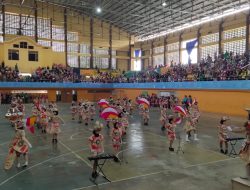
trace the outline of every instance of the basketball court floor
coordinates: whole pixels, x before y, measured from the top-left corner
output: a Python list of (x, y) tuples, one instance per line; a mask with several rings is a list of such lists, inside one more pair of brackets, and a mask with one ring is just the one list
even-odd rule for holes
[[(111, 183), (100, 176), (97, 181), (99, 185), (97, 186), (89, 180), (91, 173), (91, 163), (87, 158), (90, 154), (88, 143), (88, 137), (92, 134), (91, 130), (94, 123), (93, 121), (88, 127), (71, 120), (69, 104), (58, 104), (59, 114), (63, 119), (65, 123), (62, 127), (62, 133), (59, 134), (59, 141), (57, 145), (52, 145), (50, 135), (41, 133), (37, 129), (34, 135), (30, 134), (26, 131), (27, 137), (31, 142), (33, 147), (30, 151), (30, 157), (29, 166), (24, 169), (17, 169), (14, 165), (11, 170), (7, 171), (0, 169), (0, 190), (41, 190), (48, 189), (59, 190), (96, 189), (111, 190), (115, 189), (124, 190), (132, 190), (141, 189), (145, 190), (160, 189), (179, 190), (183, 189), (188, 190), (227, 190), (231, 188), (231, 179), (235, 177), (244, 176), (244, 164), (240, 159), (227, 156), (220, 153), (218, 147), (217, 126), (222, 115), (218, 114), (203, 113), (199, 122), (199, 140), (198, 142), (182, 143), (184, 153), (169, 152), (168, 147), (168, 141), (165, 134), (160, 129), (160, 123), (159, 121), (160, 113), (158, 108), (152, 108), (150, 114), (151, 117), (149, 126), (142, 126), (138, 113), (134, 113), (131, 117), (129, 130), (121, 151), (119, 157), (123, 158), (121, 163), (116, 163), (109, 160), (104, 167), (104, 172), (111, 181)], [(0, 162), (2, 166), (8, 151), (9, 142), (14, 135), (14, 131), (7, 120), (4, 117), (9, 105), (0, 105), (0, 112), (1, 117), (0, 124)], [(105, 137), (105, 152), (112, 153), (112, 147), (108, 129), (104, 128), (102, 133)], [(236, 126), (242, 126), (247, 118), (231, 117), (230, 124)], [(177, 139), (174, 143), (174, 148), (177, 149), (178, 145)], [(237, 151), (238, 151), (242, 143), (237, 143)], [(30, 110), (31, 106), (26, 104), (26, 110)]]

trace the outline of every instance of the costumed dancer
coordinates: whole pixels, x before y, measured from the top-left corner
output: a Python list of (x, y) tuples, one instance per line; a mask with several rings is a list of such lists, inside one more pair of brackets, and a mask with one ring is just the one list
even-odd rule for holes
[(75, 116), (77, 113), (77, 107), (75, 102), (73, 100), (70, 108), (71, 110), (72, 120), (75, 120)]
[(10, 114), (10, 118), (9, 116), (8, 118), (12, 126), (14, 127), (19, 118), (18, 116), (19, 110), (18, 110), (16, 101), (13, 100), (11, 103), (11, 107), (8, 109), (7, 114)]
[(167, 109), (165, 105), (163, 105), (161, 109), (161, 114), (160, 118), (161, 126), (162, 124), (161, 130), (165, 130), (165, 125), (168, 118), (167, 113)]
[(144, 125), (148, 125), (149, 119), (150, 119), (149, 114), (149, 108), (145, 107), (144, 107), (142, 111), (142, 114)]
[(240, 151), (239, 155), (241, 159), (245, 162), (246, 166), (246, 172), (247, 176), (244, 178), (249, 180), (250, 178), (250, 117), (247, 122), (244, 125), (246, 137), (246, 140), (245, 140), (243, 145)]
[(191, 141), (189, 139), (191, 135), (192, 130), (194, 133), (194, 139), (195, 141), (200, 140), (197, 137), (197, 120), (192, 118), (191, 116), (189, 117), (188, 117), (184, 126), (184, 127), (186, 134), (186, 142), (187, 142)]
[(90, 118), (90, 114), (88, 104), (83, 104), (82, 117), (83, 121), (84, 121), (86, 126), (87, 126)]
[[(89, 146), (92, 156), (95, 157), (103, 153), (104, 151), (103, 143), (104, 139), (103, 135), (101, 134), (100, 133), (100, 129), (95, 129), (94, 128), (93, 133), (89, 138)], [(92, 173), (92, 177), (95, 178), (96, 178), (98, 174), (97, 173), (97, 169), (98, 161), (96, 160), (94, 160), (93, 168)]]
[(120, 113), (119, 116), (118, 115), (121, 124), (122, 134), (122, 136), (126, 135), (126, 131), (129, 125), (129, 123), (127, 115), (128, 114), (125, 110), (125, 109), (122, 110), (124, 111)]
[(49, 112), (48, 114), (47, 110), (45, 106), (42, 106), (41, 109), (39, 116), (40, 118), (39, 117), (41, 127), (42, 129), (42, 133), (46, 133), (46, 130), (48, 126), (49, 122)]
[(111, 131), (110, 135), (112, 139), (112, 143), (115, 154), (116, 154), (120, 151), (122, 140), (122, 131), (120, 127), (119, 129), (119, 124), (120, 123), (116, 122), (115, 121), (114, 126)]
[[(25, 160), (23, 167), (27, 167), (28, 165), (28, 153), (29, 147), (32, 148), (32, 146), (25, 136), (25, 132), (24, 127), (22, 121), (18, 120), (16, 124), (16, 129), (15, 136), (11, 143), (10, 147), (9, 154), (12, 153), (12, 155), (15, 151), (15, 154), (17, 162), (17, 167), (20, 168), (21, 166), (20, 160), (20, 156), (23, 155)], [(12, 163), (10, 163), (10, 161), (7, 156), (7, 158), (5, 162), (5, 169), (10, 169), (13, 164), (14, 160), (13, 158)]]
[(165, 126), (166, 130), (167, 130), (166, 132), (168, 137), (169, 143), (169, 151), (174, 151), (173, 144), (173, 143), (176, 138), (175, 130), (176, 126), (174, 118), (171, 114), (168, 119), (168, 122)]
[[(228, 153), (228, 140), (227, 142), (228, 135), (228, 131), (231, 131), (231, 129), (226, 123), (229, 119), (228, 117), (224, 116), (223, 116), (220, 121), (220, 125), (218, 127), (218, 132), (220, 148), (220, 152), (226, 154)], [(223, 143), (225, 147), (225, 151), (223, 148)]]
[(83, 118), (82, 120), (83, 111), (83, 108), (82, 103), (79, 102), (78, 105), (78, 123), (82, 123)]
[(92, 122), (94, 119), (95, 114), (96, 116), (96, 110), (94, 104), (91, 104), (90, 109), (90, 118)]
[(52, 143), (56, 143), (58, 142), (57, 137), (60, 132), (61, 134), (60, 123), (61, 119), (57, 116), (59, 115), (52, 115), (51, 118), (50, 125), (51, 126), (47, 127), (47, 133), (52, 134)]

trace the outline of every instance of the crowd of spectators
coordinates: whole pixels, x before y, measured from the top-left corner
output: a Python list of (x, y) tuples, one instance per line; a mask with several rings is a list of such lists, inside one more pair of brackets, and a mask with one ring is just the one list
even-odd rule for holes
[(250, 79), (250, 67), (248, 61), (248, 55), (244, 54), (242, 55), (226, 52), (223, 54), (212, 58), (209, 54), (206, 59), (202, 59), (200, 63), (196, 64), (178, 64), (171, 62), (170, 66), (163, 65), (149, 68), (143, 71), (137, 72), (115, 73), (111, 71), (103, 72), (97, 70), (96, 74), (91, 76), (87, 76), (76, 74), (72, 68), (64, 66), (60, 64), (54, 64), (52, 68), (46, 67), (38, 67), (31, 76), (24, 76), (20, 75), (17, 65), (12, 69), (2, 64), (0, 70), (0, 81), (11, 81), (34, 82), (82, 82), (105, 83), (122, 83), (126, 82), (130, 83), (143, 82), (171, 82), (194, 81), (230, 80), (246, 80)]

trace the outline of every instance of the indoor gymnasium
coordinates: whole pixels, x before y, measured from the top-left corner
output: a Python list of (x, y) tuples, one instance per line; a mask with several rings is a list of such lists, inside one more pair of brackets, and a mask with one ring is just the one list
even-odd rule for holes
[(250, 190), (250, 65), (249, 56), (250, 0), (71, 0), (0, 0), (0, 182), (0, 190), (89, 190), (183, 190)]

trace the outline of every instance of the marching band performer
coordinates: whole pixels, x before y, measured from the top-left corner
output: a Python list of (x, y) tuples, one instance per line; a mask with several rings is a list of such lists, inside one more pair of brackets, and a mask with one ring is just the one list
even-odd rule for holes
[(60, 117), (59, 119), (58, 115), (53, 115), (51, 116), (50, 127), (47, 128), (47, 133), (52, 134), (52, 143), (57, 143), (58, 140), (57, 139), (58, 134), (61, 133), (60, 124)]
[(88, 104), (83, 104), (82, 115), (82, 120), (84, 120), (86, 126), (87, 126), (90, 118), (89, 108)]
[(96, 116), (96, 110), (94, 104), (91, 104), (90, 109), (90, 118), (92, 122), (94, 119), (95, 114)]
[[(103, 153), (104, 151), (103, 143), (104, 139), (104, 138), (102, 134), (100, 134), (100, 129), (96, 128), (93, 130), (93, 134), (89, 137), (89, 146), (92, 156), (95, 157)], [(93, 165), (92, 176), (94, 178), (96, 178), (98, 174), (97, 173), (97, 166), (98, 162), (99, 161), (95, 160)]]
[(82, 123), (82, 117), (83, 111), (83, 107), (81, 102), (79, 102), (78, 105), (78, 111), (77, 109), (78, 113), (78, 123)]
[(70, 108), (71, 110), (72, 120), (75, 120), (75, 116), (77, 113), (77, 109), (76, 102), (72, 101), (71, 107)]
[(118, 152), (120, 149), (122, 141), (122, 131), (120, 127), (119, 128), (119, 124), (120, 123), (116, 122), (115, 121), (114, 126), (111, 131), (111, 134), (110, 135), (112, 139), (112, 143), (115, 154), (118, 153)]
[(247, 122), (244, 125), (244, 129), (246, 130), (244, 130), (246, 135), (246, 139), (241, 149), (239, 154), (241, 159), (245, 162), (246, 166), (246, 172), (247, 176), (244, 178), (249, 180), (250, 178), (250, 117)]
[(186, 134), (186, 142), (189, 142), (190, 141), (189, 138), (191, 135), (192, 130), (194, 133), (194, 140), (196, 141), (200, 140), (197, 137), (197, 120), (193, 118), (190, 115), (187, 119), (185, 124), (184, 127)]
[(48, 114), (47, 110), (45, 106), (42, 106), (41, 109), (39, 116), (40, 117), (39, 119), (42, 130), (42, 133), (46, 133), (46, 130), (48, 126), (49, 118), (49, 112)]
[[(218, 133), (220, 145), (220, 152), (226, 154), (228, 153), (228, 140), (227, 142), (228, 135), (228, 131), (231, 131), (231, 129), (226, 123), (229, 119), (228, 117), (224, 116), (223, 116), (220, 121), (220, 125), (218, 127)], [(223, 148), (223, 143), (225, 146), (225, 151)]]
[(142, 111), (142, 116), (144, 124), (144, 125), (148, 125), (149, 119), (150, 119), (149, 114), (149, 108), (145, 107), (144, 107)]
[(17, 163), (17, 167), (19, 168), (21, 167), (20, 160), (19, 160), (21, 155), (23, 155), (25, 159), (25, 162), (23, 166), (24, 167), (28, 166), (28, 153), (29, 147), (32, 148), (32, 146), (30, 142), (29, 142), (25, 136), (25, 132), (24, 127), (22, 121), (19, 120), (17, 123), (16, 127), (16, 131), (15, 136), (11, 143), (11, 147), (15, 150)]
[(161, 109), (161, 113), (160, 120), (162, 127), (161, 129), (164, 130), (165, 128), (166, 120), (168, 119), (167, 114), (167, 109), (165, 105), (163, 105)]
[(174, 119), (175, 118), (171, 115), (170, 114), (168, 121), (168, 122), (165, 126), (165, 127), (167, 131), (166, 131), (169, 141), (169, 151), (174, 151), (173, 144), (174, 141), (176, 137), (175, 131), (176, 125)]

